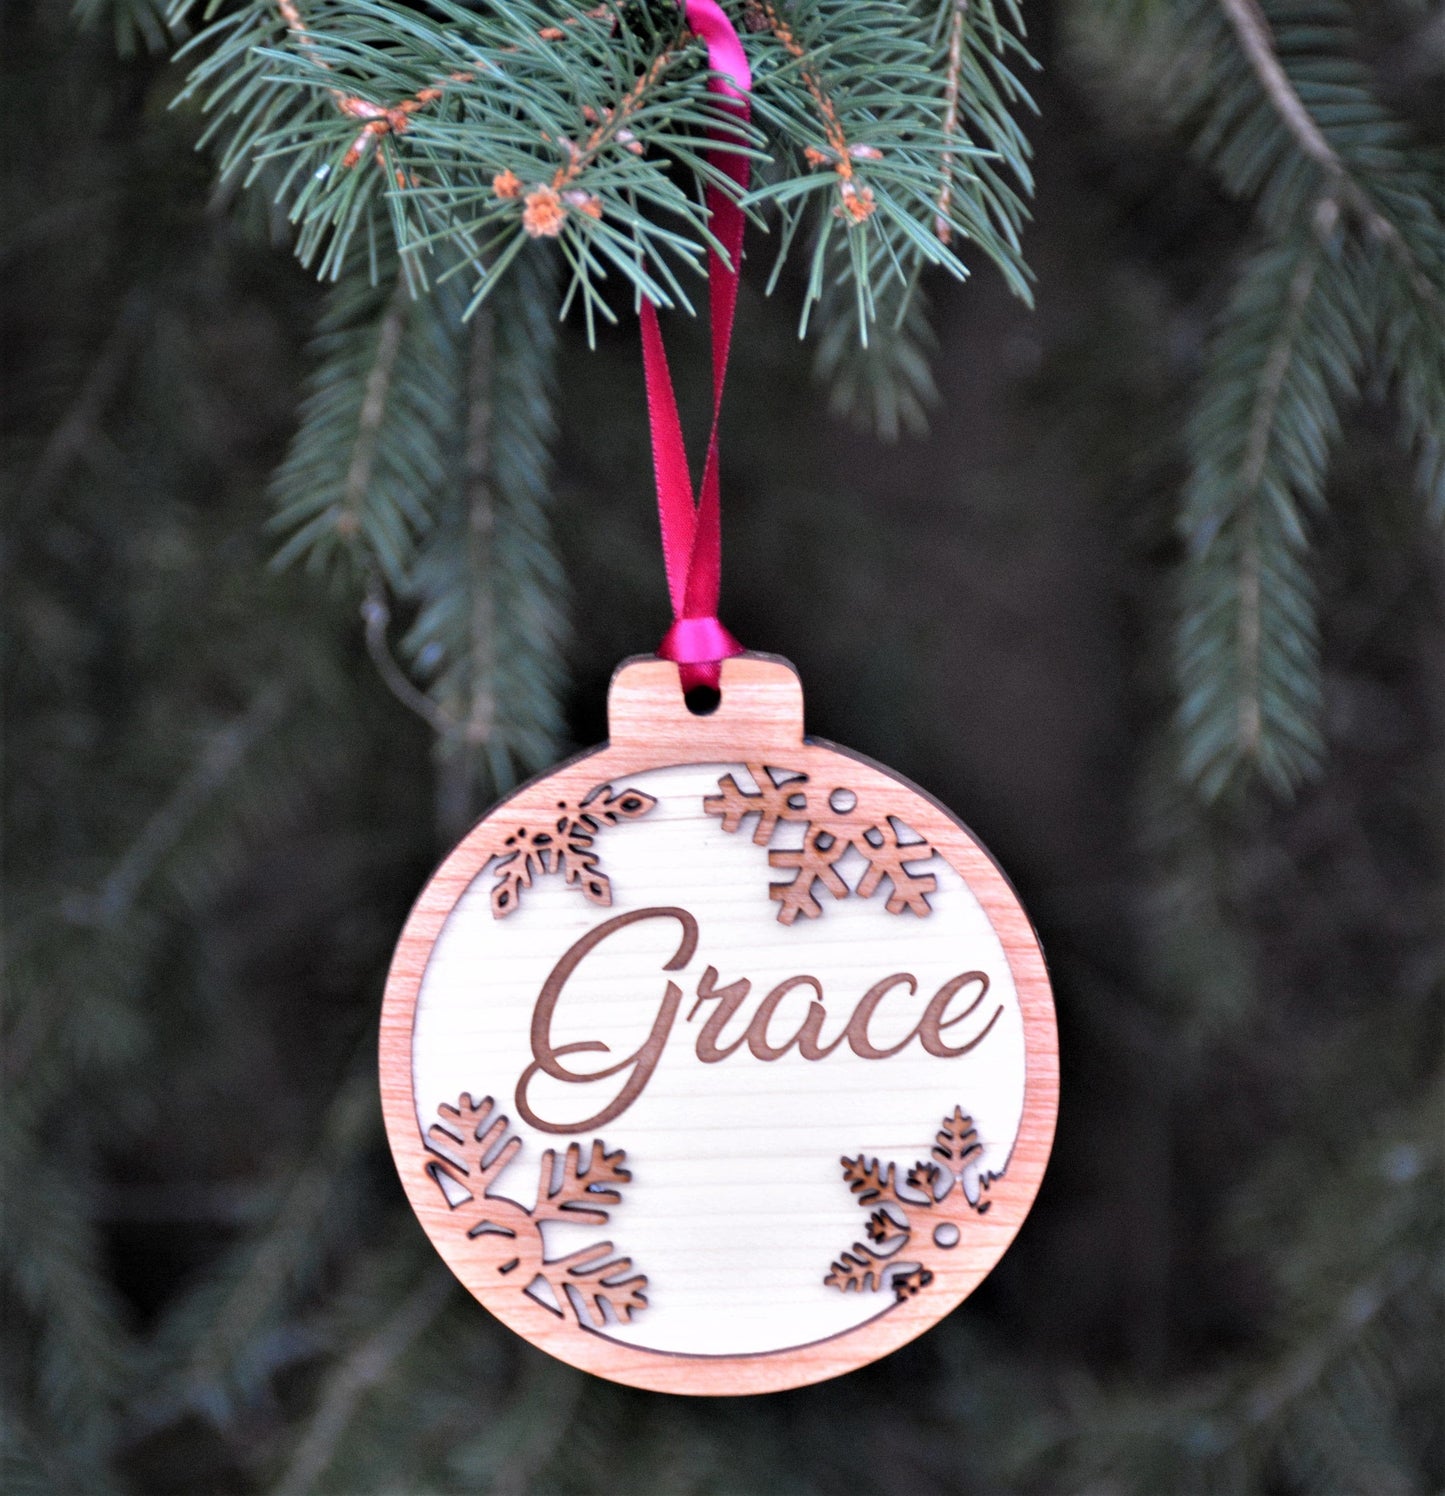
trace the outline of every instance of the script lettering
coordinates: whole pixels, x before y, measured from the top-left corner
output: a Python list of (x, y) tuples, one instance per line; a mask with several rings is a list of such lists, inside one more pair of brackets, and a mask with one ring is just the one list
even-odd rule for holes
[[(667, 907), (628, 912), (610, 919), (577, 941), (558, 963), (545, 982), (534, 1012), (531, 1028), (531, 1044), (534, 1060), (521, 1075), (516, 1092), (516, 1108), (529, 1124), (543, 1131), (557, 1133), (583, 1132), (600, 1127), (626, 1110), (646, 1086), (662, 1053), (681, 1000), (681, 988), (669, 981), (648, 1038), (631, 1056), (603, 1069), (580, 1074), (560, 1064), (562, 1056), (586, 1052), (609, 1053), (609, 1046), (600, 1041), (584, 1041), (553, 1047), (550, 1036), (553, 1014), (565, 983), (586, 955), (615, 931), (647, 919), (674, 918), (683, 925), (682, 939), (672, 959), (663, 966), (664, 971), (678, 970), (687, 964), (696, 948), (699, 930), (695, 919), (686, 909)], [(630, 1076), (614, 1100), (595, 1115), (573, 1122), (558, 1124), (542, 1119), (527, 1102), (527, 1089), (538, 1071), (565, 1082), (590, 1083), (631, 1070)]]
[[(684, 1022), (693, 1023), (707, 1010), (693, 1047), (698, 1061), (717, 1065), (745, 1048), (756, 1061), (776, 1062), (795, 1048), (803, 1061), (823, 1061), (845, 1043), (861, 1060), (885, 1060), (900, 1053), (916, 1040), (925, 1053), (940, 1059), (955, 1059), (979, 1047), (1004, 1011), (998, 1004), (981, 1027), (971, 1027), (961, 1043), (945, 1043), (944, 1033), (981, 1014), (991, 978), (980, 969), (963, 972), (943, 983), (931, 997), (918, 1020), (898, 1042), (883, 1048), (869, 1032), (881, 1005), (898, 994), (918, 995), (918, 977), (905, 971), (888, 974), (867, 988), (834, 1038), (825, 1044), (822, 1033), (828, 1014), (822, 981), (808, 974), (793, 975), (771, 987), (745, 1022), (741, 1014), (755, 984), (747, 977), (722, 984), (717, 966), (708, 965), (696, 984), (695, 1001)], [(544, 982), (533, 1013), (530, 1034), (532, 1057), (516, 1088), (516, 1109), (529, 1124), (543, 1132), (573, 1134), (596, 1129), (620, 1116), (643, 1092), (657, 1067), (677, 1021), (683, 993), (676, 981), (666, 981), (645, 1040), (627, 1056), (591, 1070), (574, 1068), (570, 1058), (584, 1054), (611, 1055), (609, 1045), (596, 1039), (557, 1044), (552, 1040), (556, 1010), (568, 983), (589, 955), (618, 931), (647, 920), (675, 920), (682, 929), (679, 944), (660, 970), (674, 973), (689, 964), (699, 944), (699, 925), (694, 915), (679, 907), (654, 907), (613, 916), (583, 936), (563, 955)], [(609, 1103), (577, 1121), (554, 1122), (539, 1115), (529, 1091), (539, 1074), (569, 1085), (588, 1085), (625, 1076)], [(806, 1013), (796, 1031), (787, 1039), (769, 1034), (786, 999), (798, 991), (810, 994)], [(949, 1014), (956, 999), (964, 1006)]]

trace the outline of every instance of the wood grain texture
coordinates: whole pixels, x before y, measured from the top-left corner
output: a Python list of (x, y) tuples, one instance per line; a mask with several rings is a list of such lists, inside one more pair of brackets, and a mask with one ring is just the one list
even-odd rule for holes
[[(1037, 1194), (1052, 1142), (1058, 1095), (1057, 1039), (1047, 973), (1036, 936), (1005, 877), (963, 825), (932, 798), (863, 757), (804, 736), (802, 688), (790, 664), (774, 658), (747, 654), (724, 662), (720, 705), (710, 716), (693, 716), (683, 701), (676, 665), (650, 658), (626, 662), (615, 675), (609, 699), (610, 742), (525, 785), (492, 810), (442, 863), (409, 916), (389, 974), (380, 1037), (382, 1102), (391, 1146), (408, 1197), (440, 1254), (483, 1304), (518, 1333), (566, 1362), (629, 1385), (678, 1393), (737, 1395), (789, 1388), (838, 1375), (888, 1353), (928, 1328), (965, 1298), (1005, 1252)], [(803, 773), (818, 785), (845, 783), (863, 805), (883, 804), (957, 873), (987, 918), (1003, 954), (1022, 1023), (1022, 1112), (1004, 1170), (987, 1184), (986, 1209), (945, 1193), (935, 1211), (920, 1207), (918, 1188), (898, 1190), (912, 1235), (906, 1261), (923, 1264), (928, 1277), (896, 1295), (875, 1294), (878, 1313), (841, 1332), (762, 1354), (691, 1354), (628, 1343), (534, 1298), (505, 1272), (507, 1240), (492, 1231), (470, 1237), (433, 1174), (438, 1159), (425, 1140), (440, 1103), (460, 1098), (414, 1094), (414, 1039), (423, 980), (448, 917), (481, 873), (491, 878), (520, 826), (532, 831), (562, 804), (576, 808), (602, 785), (621, 795), (630, 778), (681, 765), (732, 766), (753, 763)], [(757, 886), (738, 890), (739, 930), (731, 934), (706, 924), (697, 961), (716, 962), (722, 984), (748, 965), (749, 921), (763, 920), (781, 940), (768, 884), (780, 875), (757, 850)], [(889, 940), (887, 965), (856, 951), (860, 982), (895, 974), (898, 932), (916, 928), (917, 912), (885, 913), (882, 892), (867, 915)], [(821, 1058), (804, 1073), (861, 1077), (875, 1087), (888, 1087), (891, 1059), (860, 1061), (855, 1053)], [(716, 1065), (695, 1065), (697, 1086), (743, 1085), (762, 1063), (755, 1048)], [(647, 1150), (631, 1133), (626, 1109), (606, 1122), (607, 1145), (624, 1144), (639, 1183), (625, 1186), (628, 1201), (647, 1176)], [(921, 1098), (915, 1154), (924, 1161), (948, 1112)], [(589, 930), (616, 913), (579, 889), (565, 896)], [(648, 836), (644, 816), (600, 831), (593, 846), (606, 868), (608, 839)], [(698, 982), (678, 973), (685, 990), (672, 1043), (700, 1043), (695, 1022), (682, 1031)], [(830, 992), (830, 1042), (862, 988), (847, 994)], [(791, 929), (826, 931), (836, 905), (824, 892), (820, 919), (800, 919)], [(628, 1252), (625, 1204), (604, 1229)], [(508, 1080), (478, 1082), (495, 1090), (499, 1109), (513, 1106)], [(636, 1267), (655, 1285), (666, 1263), (638, 1260)], [(537, 903), (542, 881), (566, 877), (539, 867), (538, 882), (522, 896)], [(631, 1305), (640, 1308), (633, 1264), (624, 1258)], [(497, 1190), (517, 1202), (531, 1198), (529, 1184)], [(942, 1037), (957, 1042), (970, 1026), (945, 1022)], [(833, 1186), (847, 1205), (850, 1189), (835, 1163)], [(937, 1219), (942, 1241), (956, 1228), (957, 1243), (943, 1248), (929, 1236)], [(584, 1248), (579, 1260), (588, 1271), (605, 1260)], [(585, 1129), (574, 1135), (585, 1155), (596, 1139)], [(787, 1148), (787, 1127), (779, 1123), (774, 1147)], [(853, 1208), (861, 1243), (866, 1211)]]

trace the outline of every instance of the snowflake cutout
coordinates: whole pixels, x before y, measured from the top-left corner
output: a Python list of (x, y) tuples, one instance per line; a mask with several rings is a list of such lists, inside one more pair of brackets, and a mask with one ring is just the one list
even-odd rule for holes
[[(704, 811), (720, 818), (724, 831), (737, 832), (750, 814), (758, 817), (752, 840), (759, 846), (767, 846), (781, 822), (807, 824), (801, 849), (771, 849), (768, 858), (770, 867), (792, 871), (793, 877), (770, 884), (770, 897), (779, 904), (778, 921), (791, 926), (799, 914), (815, 919), (823, 912), (814, 891), (819, 884), (837, 900), (852, 894), (869, 899), (886, 878), (891, 886), (885, 909), (894, 915), (909, 911), (921, 917), (931, 912), (927, 896), (938, 888), (934, 874), (912, 872), (907, 864), (931, 859), (935, 849), (925, 840), (902, 843), (898, 822), (886, 814), (875, 815), (860, 808), (858, 795), (846, 786), (827, 790), (811, 782), (808, 775), (779, 771), (788, 776), (779, 784), (767, 766), (748, 762), (746, 768), (759, 789), (745, 792), (730, 773), (719, 780), (719, 794), (704, 797)], [(850, 848), (858, 850), (868, 865), (855, 889), (850, 890), (835, 866)]]
[[(542, 1153), (534, 1206), (530, 1209), (489, 1192), (523, 1145), (519, 1136), (508, 1136), (509, 1118), (496, 1114), (492, 1097), (476, 1102), (464, 1092), (455, 1106), (444, 1104), (438, 1108), (439, 1120), (428, 1129), (426, 1147), (433, 1156), (425, 1165), (470, 1237), (493, 1233), (509, 1239), (507, 1254), (496, 1267), (497, 1275), (514, 1279), (518, 1289), (563, 1318), (568, 1305), (581, 1328), (598, 1329), (610, 1322), (626, 1322), (647, 1305), (647, 1277), (634, 1273), (631, 1258), (615, 1256), (612, 1241), (594, 1243), (557, 1258), (548, 1259), (541, 1225), (550, 1220), (602, 1226), (609, 1220), (608, 1208), (622, 1203), (618, 1185), (631, 1181), (623, 1149), (608, 1153), (602, 1141), (594, 1138), (585, 1164), (579, 1143), (569, 1143), (559, 1169), (556, 1149)], [(443, 1176), (466, 1193), (456, 1201), (441, 1183)]]
[(600, 869), (600, 860), (592, 844), (597, 833), (624, 820), (634, 820), (648, 813), (657, 803), (655, 798), (633, 787), (614, 794), (610, 785), (598, 786), (578, 805), (559, 799), (555, 816), (517, 828), (505, 838), (504, 852), (495, 868), (496, 882), (490, 897), (494, 918), (506, 917), (519, 906), (522, 889), (529, 888), (537, 875), (562, 873), (567, 885), (579, 888), (590, 902), (609, 907), (612, 901), (610, 880)]
[[(956, 1106), (951, 1117), (946, 1117), (931, 1149), (931, 1160), (916, 1162), (900, 1185), (896, 1165), (862, 1157), (841, 1159), (843, 1177), (860, 1205), (870, 1211), (865, 1230), (868, 1242), (856, 1242), (833, 1263), (823, 1282), (844, 1292), (892, 1288), (897, 1302), (915, 1296), (932, 1283), (939, 1261), (958, 1247), (966, 1223), (990, 1210), (989, 1188), (1002, 1173), (979, 1172), (976, 1164), (983, 1150), (972, 1118)], [(976, 1176), (976, 1190), (972, 1199), (964, 1182), (966, 1171)]]

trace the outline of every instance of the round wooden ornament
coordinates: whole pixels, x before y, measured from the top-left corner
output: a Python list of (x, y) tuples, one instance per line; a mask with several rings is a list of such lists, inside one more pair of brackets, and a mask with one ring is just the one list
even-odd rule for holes
[(753, 653), (723, 661), (720, 704), (706, 717), (687, 709), (676, 664), (648, 656), (620, 666), (609, 695), (610, 741), (524, 786), (495, 807), (456, 847), (423, 891), (402, 934), (387, 985), (380, 1040), (383, 1106), (392, 1150), (410, 1201), (443, 1259), (486, 1308), (537, 1346), (580, 1368), (636, 1387), (697, 1394), (747, 1394), (799, 1386), (846, 1372), (894, 1350), (937, 1322), (973, 1290), (1009, 1246), (1038, 1190), (1052, 1142), (1058, 1094), (1056, 1030), (1045, 962), (1027, 917), (1003, 874), (962, 824), (923, 792), (865, 758), (804, 735), (801, 683), (786, 661)]

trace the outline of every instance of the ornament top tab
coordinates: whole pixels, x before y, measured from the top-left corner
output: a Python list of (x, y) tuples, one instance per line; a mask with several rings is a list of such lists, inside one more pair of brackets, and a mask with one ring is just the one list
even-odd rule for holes
[(750, 653), (723, 661), (719, 706), (708, 716), (687, 709), (676, 664), (649, 657), (624, 663), (610, 687), (610, 742), (529, 783), (496, 806), (442, 863), (409, 917), (388, 979), (381, 1034), (383, 1104), (391, 1145), (408, 1197), (438, 1251), (470, 1291), (504, 1323), (561, 1360), (621, 1383), (668, 1392), (736, 1395), (797, 1387), (857, 1368), (912, 1340), (960, 1303), (1001, 1258), (1031, 1206), (1047, 1163), (1058, 1101), (1057, 1039), (1047, 973), (1031, 924), (1003, 874), (967, 829), (934, 799), (871, 761), (804, 735), (801, 683), (785, 660)]

